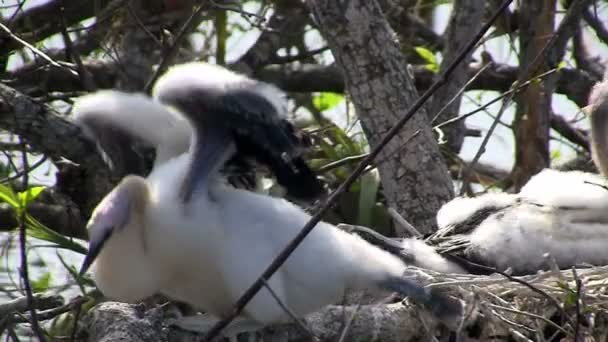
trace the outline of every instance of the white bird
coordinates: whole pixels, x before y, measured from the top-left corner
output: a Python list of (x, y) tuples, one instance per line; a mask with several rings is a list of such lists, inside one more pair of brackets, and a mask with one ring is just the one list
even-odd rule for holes
[[(442, 207), (437, 216), (439, 230), (425, 241), (434, 246), (436, 252), (449, 259), (451, 265), (455, 255), (476, 263), (497, 268), (503, 271), (510, 269), (516, 274), (530, 274), (550, 267), (553, 259), (561, 269), (584, 264), (608, 265), (608, 190), (605, 177), (608, 172), (608, 78), (593, 88), (587, 109), (591, 123), (591, 138), (590, 143), (593, 159), (601, 175), (575, 171), (561, 171), (546, 169), (536, 175), (516, 194), (488, 194), (473, 198), (456, 198)], [(471, 271), (480, 272), (465, 262), (459, 264)], [(441, 264), (433, 264), (428, 268), (438, 268)], [(448, 262), (447, 258), (438, 260)]]
[[(150, 181), (159, 181), (159, 174), (153, 171), (188, 150), (192, 133), (191, 126), (182, 116), (159, 104), (142, 94), (132, 94), (110, 90), (104, 90), (78, 98), (73, 107), (74, 122), (82, 128), (84, 135), (96, 142), (99, 151), (112, 169), (117, 163), (132, 171), (139, 168), (132, 166), (140, 156), (130, 147), (135, 140), (155, 149), (156, 155)], [(131, 194), (130, 191), (145, 191), (130, 185), (134, 182), (128, 176), (104, 198), (93, 213), (89, 224), (90, 228), (94, 228), (93, 222), (113, 222), (124, 228), (115, 231), (113, 226), (99, 227), (89, 230), (90, 239), (89, 252), (82, 266), (84, 272), (98, 255), (96, 269), (97, 285), (103, 292), (126, 301), (134, 301), (144, 296), (149, 296), (157, 291), (158, 285), (155, 281), (155, 267), (145, 255), (145, 247), (142, 243), (145, 231), (140, 218), (131, 217), (131, 212), (140, 213), (131, 206), (141, 208), (142, 204), (131, 199), (139, 198), (140, 194)]]
[(279, 183), (287, 189), (287, 194), (298, 199), (313, 199), (323, 192), (322, 186), (304, 160), (293, 127), (287, 119), (287, 104), (284, 93), (273, 85), (251, 79), (219, 66), (200, 62), (177, 65), (158, 80), (153, 89), (153, 96), (161, 102), (175, 107), (184, 112), (198, 113), (201, 124), (201, 134), (226, 137), (220, 143), (225, 144), (229, 142), (236, 148), (238, 155), (256, 160), (269, 167)]
[(127, 164), (136, 162), (139, 156), (134, 153), (131, 147), (134, 139), (141, 141), (144, 145), (154, 148), (156, 152), (154, 167), (188, 151), (192, 130), (188, 122), (171, 110), (152, 101), (146, 95), (135, 93), (128, 93), (112, 90), (103, 90), (80, 97), (75, 103), (73, 109), (75, 123), (81, 127), (85, 136), (97, 143), (98, 149), (111, 168), (117, 163)]
[[(280, 101), (268, 87), (217, 67), (197, 63), (173, 67), (157, 83), (153, 94), (164, 103), (174, 105), (193, 127), (193, 138), (188, 152), (158, 164), (147, 178), (128, 176), (99, 204), (89, 222), (90, 247), (81, 272), (95, 261), (95, 279), (100, 290), (108, 297), (127, 302), (138, 301), (157, 292), (187, 303), (217, 319), (230, 313), (235, 302), (311, 217), (304, 210), (285, 200), (234, 188), (226, 184), (218, 170), (237, 150), (255, 157), (261, 155), (276, 170), (297, 175), (304, 162), (294, 149), (290, 137), (281, 133), (282, 122), (276, 119)], [(399, 292), (425, 305), (435, 314), (444, 318), (453, 318), (461, 313), (460, 303), (440, 293), (426, 289), (402, 276), (407, 266), (398, 258), (369, 244), (360, 238), (342, 231), (321, 221), (268, 283), (275, 295), (298, 317), (339, 301), (347, 289), (379, 288)], [(267, 289), (262, 289), (244, 309), (239, 321), (259, 326), (290, 321), (290, 317)], [(122, 107), (115, 110), (124, 113), (134, 109)]]

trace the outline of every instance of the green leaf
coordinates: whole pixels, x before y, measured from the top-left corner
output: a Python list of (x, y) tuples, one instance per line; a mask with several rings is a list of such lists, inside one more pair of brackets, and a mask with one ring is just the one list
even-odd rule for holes
[(349, 155), (357, 155), (363, 153), (363, 152), (355, 142), (348, 136), (344, 130), (338, 127), (334, 127), (333, 130), (334, 136), (339, 145), (346, 149), (346, 153)]
[(566, 61), (562, 61), (558, 64), (557, 69), (558, 71), (567, 67), (567, 65)]
[(43, 292), (49, 289), (51, 280), (51, 274), (50, 272), (46, 272), (37, 279), (31, 281), (32, 290), (36, 293)]
[(19, 208), (19, 202), (18, 197), (10, 187), (3, 185), (0, 184), (0, 201), (6, 202), (8, 204), (12, 207), (15, 208)]
[(18, 194), (19, 202), (21, 205), (21, 207), (25, 207), (37, 198), (46, 188), (47, 187), (41, 186), (36, 186), (28, 188), (26, 191), (21, 192)]
[(414, 47), (414, 49), (417, 53), (426, 63), (425, 68), (435, 73), (439, 72), (439, 66), (437, 62), (436, 58), (433, 52), (430, 50), (421, 46), (417, 46), (419, 47)]
[(312, 100), (314, 107), (318, 110), (322, 112), (333, 108), (339, 104), (340, 102), (344, 100), (344, 96), (340, 94), (328, 92), (323, 92), (314, 96)]
[(338, 152), (335, 147), (330, 144), (323, 139), (319, 139), (319, 146), (324, 153), (327, 157), (329, 159), (333, 161), (340, 159), (341, 159), (338, 154)]
[(561, 155), (561, 151), (559, 150), (553, 150), (551, 153), (551, 159), (552, 161), (556, 161), (560, 159)]
[(38, 239), (56, 244), (56, 248), (68, 249), (81, 254), (87, 254), (87, 249), (78, 243), (71, 240), (51, 229), (47, 227), (30, 215), (26, 214), (25, 221), (28, 235)]
[(377, 169), (374, 169), (362, 176), (360, 180), (359, 205), (358, 212), (358, 224), (365, 226), (371, 226), (373, 219), (374, 207), (377, 201), (377, 195), (380, 181)]

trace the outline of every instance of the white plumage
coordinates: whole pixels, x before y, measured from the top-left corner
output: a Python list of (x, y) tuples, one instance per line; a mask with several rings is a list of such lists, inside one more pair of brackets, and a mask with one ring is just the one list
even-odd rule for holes
[[(605, 176), (576, 171), (560, 171), (545, 169), (530, 179), (517, 195), (507, 194), (488, 194), (473, 198), (457, 198), (443, 206), (438, 214), (439, 231), (426, 241), (436, 246), (436, 252), (460, 255), (469, 260), (503, 270), (510, 268), (517, 274), (533, 273), (550, 266), (547, 256), (553, 259), (561, 269), (583, 264), (604, 265), (608, 263), (608, 192)], [(608, 153), (606, 143), (608, 119), (608, 84), (606, 80), (594, 87), (590, 96), (591, 144), (593, 159), (601, 173), (607, 172)]]
[[(93, 140), (100, 140), (99, 133), (113, 129), (121, 130), (125, 133), (139, 139), (148, 145), (156, 149), (155, 165), (162, 163), (175, 156), (184, 153), (188, 150), (192, 133), (191, 127), (185, 119), (167, 107), (158, 105), (143, 94), (135, 93), (127, 93), (111, 90), (105, 90), (80, 97), (73, 107), (74, 119), (77, 124), (82, 127), (86, 136)], [(101, 147), (100, 150), (106, 159), (112, 159), (107, 157)]]
[[(89, 223), (91, 239), (90, 251), (82, 270), (96, 258), (95, 279), (104, 294), (117, 300), (133, 302), (158, 292), (193, 305), (198, 309), (217, 317), (228, 314), (237, 300), (311, 217), (305, 211), (285, 200), (233, 188), (226, 184), (217, 170), (235, 151), (233, 142), (200, 122), (200, 110), (180, 111), (192, 125), (194, 135), (188, 152), (157, 163), (148, 177), (128, 176), (100, 203)], [(327, 223), (320, 222), (316, 227), (270, 280), (269, 285), (284, 304), (299, 317), (342, 299), (345, 289), (382, 288), (400, 292), (428, 305), (433, 313), (450, 318), (460, 313), (460, 305), (438, 293), (431, 292), (402, 277), (406, 265), (398, 258), (373, 246), (356, 236), (346, 233)], [(245, 308), (243, 317), (260, 325), (287, 321), (291, 318), (280, 306), (267, 289), (262, 289)], [(170, 72), (159, 80), (155, 93), (162, 100), (166, 92), (191, 90), (194, 95), (200, 88), (196, 85), (185, 90), (176, 86), (190, 84)], [(116, 112), (126, 113), (135, 109), (118, 106)], [(272, 96), (272, 93), (261, 92), (245, 96)], [(140, 103), (145, 106), (162, 106), (158, 103)], [(203, 83), (206, 91), (214, 83)], [(273, 117), (262, 119), (272, 123)], [(165, 142), (162, 137), (157, 147)]]

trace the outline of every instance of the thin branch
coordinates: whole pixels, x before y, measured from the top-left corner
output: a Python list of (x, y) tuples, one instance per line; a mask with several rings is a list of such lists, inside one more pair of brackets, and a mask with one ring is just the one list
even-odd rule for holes
[(96, 90), (96, 87), (92, 78), (92, 77), (85, 67), (80, 56), (78, 48), (74, 45), (69, 34), (67, 30), (67, 25), (65, 17), (65, 5), (64, 0), (59, 0), (59, 8), (60, 6), (59, 14), (61, 18), (61, 34), (63, 38), (64, 42), (66, 55), (73, 60), (77, 67), (78, 73), (84, 87), (88, 91), (92, 91)]
[(393, 208), (389, 207), (387, 211), (390, 216), (403, 228), (407, 231), (413, 236), (417, 238), (419, 238), (423, 237), (423, 234), (421, 233), (412, 225), (401, 215)]
[[(62, 314), (73, 310), (79, 307), (88, 301), (89, 299), (88, 297), (84, 297), (78, 296), (65, 305), (61, 306), (55, 308), (40, 312), (39, 315), (39, 319), (42, 321), (53, 319), (58, 316)], [(22, 317), (18, 316), (13, 319), (13, 321), (19, 323), (24, 323), (29, 321), (30, 317)]]
[(512, 313), (526, 316), (541, 320), (546, 323), (554, 327), (560, 331), (567, 335), (571, 335), (571, 333), (559, 325), (547, 318), (536, 314), (532, 313), (501, 306), (500, 305), (492, 304), (488, 304), (488, 306), (494, 309), (508, 312)]
[[(8, 301), (4, 303), (0, 304), (0, 319), (2, 319), (8, 315), (17, 312), (23, 312), (30, 309), (27, 297), (24, 296)], [(53, 295), (45, 293), (37, 293), (33, 295), (34, 302), (34, 306), (38, 309), (43, 310), (59, 306), (63, 304), (63, 298), (58, 295)]]
[(601, 20), (598, 16), (594, 15), (589, 8), (584, 8), (582, 14), (584, 19), (590, 26), (595, 32), (598, 37), (604, 44), (608, 44), (608, 29), (604, 26), (605, 20)]
[(580, 326), (582, 317), (581, 310), (581, 294), (582, 282), (578, 275), (574, 266), (572, 268), (573, 279), (575, 280), (576, 290), (575, 306), (576, 310), (576, 323), (574, 329), (574, 342), (582, 341), (582, 336), (580, 336)]
[(26, 224), (25, 221), (27, 208), (26, 207), (29, 198), (29, 192), (27, 191), (29, 174), (26, 148), (22, 137), (20, 135), (19, 139), (23, 147), (22, 156), (22, 166), (24, 171), (23, 176), (23, 184), (25, 191), (25, 205), (19, 208), (20, 213), (19, 222), (20, 255), (21, 259), (20, 273), (27, 299), (27, 304), (30, 311), (30, 321), (31, 327), (34, 333), (41, 342), (47, 341), (39, 325), (34, 299), (33, 293), (29, 277), (28, 267), (27, 250)]
[(485, 151), (485, 148), (493, 134), (494, 131), (498, 125), (502, 116), (506, 109), (510, 104), (515, 92), (511, 92), (502, 103), (501, 107), (499, 111), (488, 130), (477, 151), (470, 163), (463, 169), (462, 174), (462, 186), (459, 195), (462, 196), (469, 187), (470, 175), (471, 171)]
[(349, 330), (358, 312), (360, 306), (359, 304), (355, 306), (355, 307), (352, 314), (350, 316), (343, 329), (339, 339), (338, 342), (342, 342), (346, 341), (346, 337)]
[(68, 70), (71, 73), (76, 76), (79, 74), (75, 71), (65, 67), (55, 61), (43, 52), (26, 41), (22, 39), (16, 35), (7, 27), (4, 24), (0, 23), (0, 28), (4, 31), (13, 39), (18, 42), (25, 47), (48, 62), (52, 65), (56, 67)]
[(473, 38), (467, 43), (460, 53), (426, 92), (420, 97), (416, 101), (403, 117), (386, 133), (365, 159), (361, 161), (355, 169), (349, 176), (329, 197), (305, 225), (297, 235), (281, 252), (266, 269), (254, 284), (246, 290), (244, 294), (235, 303), (234, 310), (210, 329), (203, 339), (205, 341), (210, 341), (216, 336), (235, 318), (262, 287), (265, 280), (270, 278), (281, 266), (295, 249), (313, 229), (322, 217), (337, 200), (343, 192), (351, 186), (365, 169), (390, 141), (436, 91), (447, 82), (448, 78), (458, 65), (490, 28), (503, 10), (508, 7), (512, 0), (505, 0), (500, 7)]
[[(537, 287), (533, 285), (529, 282), (519, 278), (511, 275), (496, 268), (483, 265), (461, 258), (459, 258), (461, 261), (466, 263), (470, 266), (484, 271), (493, 273), (497, 273), (508, 279), (508, 280), (522, 285), (545, 298), (551, 302), (556, 309), (560, 312), (561, 316), (565, 318), (571, 326), (575, 326), (571, 319), (567, 314), (564, 309), (557, 300), (546, 292)], [(435, 286), (440, 284), (434, 284), (431, 286)]]
[[(459, 98), (464, 91), (488, 68), (493, 64), (491, 63), (487, 63), (475, 73), (461, 88), (434, 116), (431, 121), (431, 125), (433, 125), (441, 115), (455, 100)], [(439, 128), (438, 126), (433, 127), (435, 128)]]
[(482, 106), (472, 111), (454, 118), (445, 121), (438, 124), (433, 127), (435, 129), (440, 129), (456, 121), (463, 120), (473, 115), (486, 109), (493, 104), (514, 93), (517, 93), (525, 88), (532, 83), (542, 79), (557, 71), (559, 69), (552, 69), (545, 72), (520, 84), (515, 87), (510, 89), (493, 99), (486, 103)]
[[(75, 305), (72, 303), (73, 310), (75, 311), (73, 319), (73, 323), (72, 330), (70, 336), (70, 342), (72, 342), (76, 341), (76, 335), (79, 321), (81, 313), (82, 313), (82, 305), (80, 304)], [(84, 303), (84, 302), (85, 301), (81, 302)]]
[(365, 154), (354, 155), (343, 158), (326, 164), (318, 168), (315, 172), (318, 173), (325, 173), (332, 170), (347, 164), (357, 162), (367, 157), (368, 153), (363, 153)]
[(280, 307), (286, 312), (299, 327), (309, 335), (313, 341), (319, 341), (319, 338), (306, 326), (304, 322), (299, 319), (282, 301), (270, 286), (266, 280), (263, 280), (264, 286), (275, 300)]
[(195, 11), (191, 15), (182, 26), (174, 39), (173, 43), (165, 52), (157, 69), (145, 85), (144, 92), (150, 93), (155, 83), (158, 79), (165, 71), (171, 63), (177, 54), (181, 43), (186, 36), (188, 32), (192, 31), (202, 12), (208, 9), (208, 5), (206, 1), (204, 4), (199, 5)]

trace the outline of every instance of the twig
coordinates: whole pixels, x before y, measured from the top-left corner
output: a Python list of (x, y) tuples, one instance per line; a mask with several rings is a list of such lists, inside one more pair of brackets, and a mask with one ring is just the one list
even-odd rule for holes
[(203, 4), (199, 5), (195, 11), (191, 15), (182, 26), (174, 39), (173, 43), (165, 52), (157, 69), (145, 85), (144, 92), (146, 93), (150, 93), (154, 84), (165, 71), (177, 54), (180, 45), (186, 34), (194, 28), (193, 26), (196, 22), (202, 12), (208, 8), (207, 1)]
[(473, 115), (486, 109), (493, 104), (501, 100), (511, 94), (516, 93), (522, 90), (535, 81), (541, 79), (554, 73), (559, 69), (554, 68), (526, 81), (527, 82), (522, 83), (516, 87), (508, 90), (495, 98), (486, 103), (482, 106), (472, 111), (454, 118), (445, 121), (438, 124), (433, 127), (435, 129), (440, 129), (457, 121), (463, 120)]
[(75, 306), (74, 311), (73, 323), (72, 330), (70, 336), (70, 342), (72, 342), (76, 341), (76, 335), (77, 331), (79, 319), (82, 312), (82, 305), (80, 304)]
[[(503, 276), (511, 281), (522, 285), (526, 287), (536, 293), (549, 300), (557, 309), (560, 312), (561, 316), (565, 318), (571, 326), (575, 326), (571, 318), (567, 314), (558, 301), (553, 297), (544, 291), (524, 280), (513, 276), (496, 268), (483, 265), (479, 264), (463, 259), (461, 260), (468, 263), (470, 267), (471, 266), (489, 272), (497, 273)], [(547, 274), (551, 274), (548, 271)]]
[(541, 320), (554, 327), (562, 332), (567, 335), (571, 335), (572, 334), (559, 325), (547, 318), (536, 314), (519, 310), (501, 306), (489, 303), (488, 306), (494, 309), (495, 309), (512, 313), (526, 316)]
[(20, 342), (20, 341), (14, 330), (12, 326), (8, 326), (7, 328), (8, 332), (8, 336), (11, 337), (12, 341), (15, 342)]
[[(44, 311), (39, 313), (39, 320), (43, 321), (52, 319), (64, 313), (71, 311), (87, 302), (89, 299), (88, 297), (84, 297), (78, 296), (65, 305)], [(27, 317), (22, 317), (16, 316), (18, 317), (14, 317), (13, 321), (19, 323), (23, 323), (28, 322), (32, 318), (25, 316)]]
[(77, 65), (78, 75), (86, 91), (93, 91), (97, 89), (91, 75), (86, 69), (82, 61), (77, 47), (73, 43), (67, 31), (67, 25), (65, 17), (65, 5), (64, 0), (59, 0), (59, 14), (61, 18), (61, 32), (64, 42), (66, 55)]
[(300, 320), (281, 300), (270, 286), (266, 280), (263, 280), (264, 286), (282, 309), (288, 314), (297, 325), (311, 337), (313, 341), (319, 341), (319, 339), (305, 324), (305, 323)]
[(44, 154), (40, 159), (30, 166), (27, 170), (25, 169), (18, 171), (15, 175), (7, 177), (0, 179), (0, 184), (5, 184), (3, 183), (11, 182), (21, 177), (22, 177), (25, 172), (30, 172), (36, 169), (41, 166), (47, 161), (48, 157)]
[(0, 28), (7, 33), (10, 37), (18, 42), (30, 50), (35, 54), (39, 56), (48, 62), (52, 65), (56, 67), (68, 70), (71, 73), (76, 76), (78, 76), (77, 72), (69, 68), (67, 68), (58, 63), (46, 54), (26, 41), (22, 39), (16, 35), (7, 27), (4, 24), (0, 23)]
[(387, 211), (390, 216), (403, 228), (408, 231), (411, 235), (417, 238), (419, 238), (423, 237), (423, 235), (401, 215), (393, 208), (389, 207)]
[(485, 148), (493, 134), (493, 133), (506, 109), (509, 106), (514, 94), (515, 93), (511, 93), (502, 103), (501, 107), (499, 111), (494, 120), (489, 128), (476, 153), (470, 163), (466, 165), (462, 172), (462, 186), (459, 195), (463, 196), (470, 183), (470, 175), (471, 171), (477, 162), (480, 158), (485, 152)]
[(580, 334), (581, 312), (580, 302), (581, 300), (581, 293), (582, 283), (581, 279), (577, 275), (576, 269), (573, 265), (572, 272), (576, 287), (576, 300), (575, 304), (576, 312), (576, 323), (574, 329), (574, 341), (577, 342), (580, 340), (582, 341)]
[(215, 8), (227, 11), (230, 11), (241, 14), (244, 17), (249, 18), (253, 17), (257, 19), (261, 22), (263, 22), (266, 20), (264, 16), (251, 12), (245, 11), (237, 7), (230, 6), (224, 5), (215, 1), (211, 0), (208, 1), (213, 5), (214, 9)]
[(209, 332), (204, 336), (203, 341), (210, 341), (214, 338), (235, 318), (262, 287), (264, 279), (269, 279), (281, 266), (295, 249), (312, 230), (342, 193), (352, 185), (365, 169), (388, 143), (435, 92), (447, 82), (448, 78), (464, 58), (489, 29), (493, 23), (513, 0), (504, 0), (500, 7), (482, 27), (478, 33), (469, 41), (455, 59), (440, 76), (412, 106), (407, 112), (382, 138), (365, 159), (361, 161), (355, 169), (343, 183), (329, 196), (296, 236), (280, 253), (266, 269), (254, 284), (248, 288), (235, 304), (233, 311), (211, 328)]
[[(22, 312), (28, 310), (30, 306), (27, 300), (27, 297), (20, 297), (0, 304), (0, 319), (6, 316), (15, 312)], [(59, 306), (63, 304), (63, 298), (58, 295), (53, 295), (42, 293), (33, 294), (34, 306), (39, 309), (43, 309), (53, 308)]]
[[(526, 80), (531, 72), (538, 69), (538, 65), (542, 62), (545, 55), (554, 44), (558, 42), (558, 39), (571, 23), (572, 19), (576, 14), (578, 7), (581, 6), (582, 0), (574, 0), (571, 5), (556, 31), (546, 43), (530, 63), (526, 65), (511, 88), (512, 89)], [(463, 177), (464, 181), (460, 194), (461, 196), (468, 185), (467, 180), (471, 169), (485, 151), (485, 147), (500, 118), (512, 100), (516, 92), (511, 92), (503, 101), (500, 109), (495, 121), (493, 122), (477, 152), (468, 167), (464, 170)]]
[(355, 155), (346, 157), (326, 164), (318, 168), (315, 172), (318, 173), (324, 173), (344, 165), (350, 163), (358, 162), (368, 156), (368, 155), (369, 154), (365, 153), (363, 154)]
[(27, 303), (30, 313), (30, 321), (31, 327), (34, 333), (41, 342), (47, 341), (39, 325), (32, 288), (30, 283), (28, 269), (27, 248), (26, 225), (25, 221), (29, 194), (27, 190), (28, 184), (28, 165), (26, 147), (22, 137), (19, 135), (19, 140), (23, 147), (22, 154), (23, 179), (23, 183), (25, 194), (25, 203), (19, 203), (19, 228), (20, 250), (21, 263), (20, 270), (20, 275), (23, 281), (23, 284), (27, 299)]
[(431, 121), (431, 125), (433, 125), (441, 115), (468, 87), (472, 83), (489, 67), (494, 63), (490, 62), (484, 65), (467, 81), (449, 101), (436, 113)]
[(361, 304), (357, 304), (354, 309), (352, 314), (351, 314), (342, 331), (339, 339), (338, 342), (344, 342), (346, 338), (348, 331), (349, 331), (353, 321), (357, 314)]

